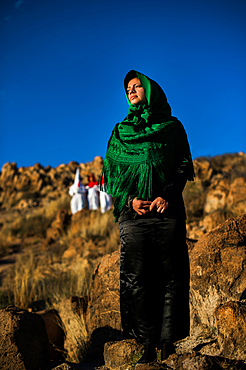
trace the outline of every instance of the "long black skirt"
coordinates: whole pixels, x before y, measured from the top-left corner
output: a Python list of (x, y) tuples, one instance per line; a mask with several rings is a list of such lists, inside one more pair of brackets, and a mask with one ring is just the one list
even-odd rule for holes
[(128, 220), (120, 223), (121, 251), (120, 284), (120, 297), (122, 326), (125, 338), (134, 338), (142, 344), (172, 343), (189, 335), (189, 266), (188, 249), (186, 243), (186, 229), (184, 220), (149, 218), (133, 220)]

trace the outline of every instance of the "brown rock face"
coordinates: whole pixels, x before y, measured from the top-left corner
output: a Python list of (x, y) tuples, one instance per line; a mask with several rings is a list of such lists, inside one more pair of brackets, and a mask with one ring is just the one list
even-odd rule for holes
[(241, 363), (232, 360), (220, 358), (215, 356), (203, 355), (194, 351), (190, 351), (192, 352), (179, 355), (175, 354), (170, 356), (164, 363), (168, 365), (168, 369), (181, 370), (213, 370), (232, 369), (236, 370), (237, 369), (244, 369), (244, 365)]
[(196, 175), (202, 182), (206, 182), (210, 181), (211, 178), (213, 173), (213, 170), (209, 161), (205, 159), (203, 160), (194, 160), (193, 162)]
[(3, 208), (10, 208), (8, 207), (21, 208), (19, 202), (24, 199), (27, 200), (31, 199), (36, 201), (38, 205), (42, 205), (46, 203), (45, 201), (56, 199), (63, 194), (67, 194), (69, 186), (74, 182), (75, 170), (79, 167), (82, 181), (85, 185), (88, 182), (87, 175), (93, 173), (97, 178), (101, 172), (103, 161), (102, 157), (98, 156), (94, 158), (94, 160), (85, 164), (73, 161), (68, 164), (62, 164), (55, 168), (48, 166), (44, 168), (43, 166), (37, 163), (34, 166), (17, 168), (17, 164), (15, 162), (11, 163), (8, 162), (2, 167), (0, 175), (0, 203)]
[(124, 366), (129, 364), (133, 356), (139, 353), (143, 349), (141, 345), (140, 345), (133, 339), (129, 340), (125, 340), (113, 342), (109, 342), (105, 344), (104, 349), (104, 356), (105, 366), (113, 369)]
[[(246, 271), (244, 267), (246, 263), (246, 214), (235, 218), (231, 218), (202, 237), (197, 243), (193, 243), (189, 249), (190, 265), (190, 300), (191, 322), (191, 335), (197, 336), (204, 330), (204, 326), (212, 331), (215, 326), (214, 312), (218, 305), (222, 304), (231, 299), (239, 300), (245, 291)], [(111, 255), (104, 256), (96, 272), (92, 289), (91, 298), (88, 309), (86, 321), (90, 335), (97, 329), (108, 325), (114, 329), (121, 330), (120, 319), (119, 284), (120, 256), (120, 252), (115, 252)]]
[(119, 267), (120, 261), (120, 252), (115, 252), (111, 254), (103, 257), (95, 273), (93, 285), (91, 293), (91, 297), (88, 308), (86, 321), (89, 333), (91, 333), (97, 328), (105, 326), (109, 326), (114, 329), (121, 330), (119, 299), (120, 279), (119, 275), (120, 271)]
[(61, 209), (57, 214), (56, 219), (52, 222), (51, 227), (48, 228), (46, 232), (46, 240), (44, 246), (53, 242), (59, 239), (60, 236), (63, 235), (68, 226), (70, 221), (70, 217), (67, 210), (65, 209)]
[(57, 311), (53, 309), (49, 309), (49, 310), (38, 311), (37, 314), (44, 320), (47, 333), (49, 341), (49, 348), (50, 360), (62, 359), (65, 357), (63, 356), (64, 350), (64, 332), (62, 328), (61, 327), (61, 321), (60, 319)]
[(218, 307), (215, 312), (215, 317), (218, 334), (217, 340), (223, 356), (230, 358), (237, 358), (241, 359), (246, 360), (246, 350), (245, 346), (246, 336), (246, 302), (236, 302), (230, 301)]
[(231, 218), (208, 233), (198, 241), (190, 252), (190, 262), (191, 284), (190, 296), (191, 314), (191, 333), (198, 334), (203, 325), (211, 328), (215, 326), (214, 313), (217, 306), (231, 299), (239, 300), (245, 290), (246, 273), (245, 269), (246, 259), (246, 214), (235, 218)]
[(92, 352), (99, 353), (103, 353), (103, 345), (108, 341), (122, 339), (121, 326), (119, 294), (120, 284), (120, 252), (115, 252), (111, 254), (104, 256), (101, 261), (95, 272), (94, 280), (91, 292), (91, 296), (88, 307), (86, 317), (86, 321), (88, 332), (91, 337), (92, 343)]
[(0, 368), (3, 370), (40, 370), (45, 368), (49, 361), (48, 342), (48, 338), (44, 322), (40, 316), (34, 313), (30, 313), (16, 307), (11, 306), (3, 310), (0, 310)]

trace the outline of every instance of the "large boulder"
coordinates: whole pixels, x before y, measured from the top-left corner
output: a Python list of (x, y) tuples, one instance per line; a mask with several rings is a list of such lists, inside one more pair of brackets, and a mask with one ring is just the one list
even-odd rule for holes
[(215, 312), (215, 318), (218, 335), (217, 336), (217, 341), (222, 355), (229, 358), (236, 358), (246, 360), (246, 350), (245, 346), (246, 336), (246, 305), (245, 301), (241, 302), (237, 301), (230, 301), (218, 307)]
[(49, 362), (48, 338), (43, 319), (38, 315), (10, 305), (9, 307), (0, 311), (0, 369), (5, 370), (39, 370), (46, 367)]
[(44, 310), (35, 312), (44, 320), (49, 342), (49, 348), (50, 360), (64, 359), (64, 330), (62, 329), (61, 320), (57, 311), (53, 309), (46, 309)]
[[(197, 242), (192, 244), (189, 248), (190, 266), (190, 305), (191, 327), (191, 335), (196, 337), (200, 335), (204, 330), (212, 332), (215, 330), (215, 323), (214, 312), (218, 305), (222, 304), (232, 299), (237, 300), (245, 296), (246, 292), (245, 282), (246, 280), (246, 271), (244, 267), (246, 263), (246, 213), (236, 218), (231, 218), (208, 233)], [(120, 256), (120, 252), (114, 252), (113, 254), (104, 256), (95, 273), (86, 319), (87, 327), (90, 335), (99, 331), (108, 326), (115, 330), (121, 331), (119, 290)]]
[(87, 329), (90, 337), (91, 337), (92, 351), (95, 355), (99, 355), (103, 353), (103, 347), (105, 342), (122, 339), (122, 332), (120, 312), (120, 301), (119, 297), (120, 283), (120, 252), (115, 252), (111, 254), (103, 257), (94, 274), (94, 279), (91, 291), (91, 295), (87, 311), (86, 318)]
[(245, 290), (246, 272), (245, 268), (246, 260), (246, 213), (236, 218), (231, 218), (208, 233), (203, 236), (194, 246), (190, 253), (190, 288), (191, 324), (191, 333), (196, 335), (206, 327), (213, 328), (215, 325), (214, 312), (218, 305), (222, 304), (229, 300), (239, 300)]
[[(241, 361), (237, 361), (228, 359), (222, 357), (206, 355), (200, 353), (196, 351), (191, 351), (181, 354), (173, 354), (163, 363), (168, 366), (164, 369), (183, 370), (214, 370), (231, 369), (236, 370), (236, 369), (240, 370), (245, 369), (245, 365)], [(144, 370), (145, 368), (140, 368), (139, 366), (139, 370)]]
[(134, 356), (136, 357), (143, 350), (143, 346), (139, 344), (133, 339), (130, 339), (126, 340), (111, 342), (107, 342), (104, 346), (104, 356), (105, 366), (110, 369), (123, 368), (125, 365), (125, 368), (129, 368), (129, 363), (133, 360)]
[(60, 210), (59, 210), (56, 216), (56, 218), (52, 223), (50, 227), (46, 230), (46, 239), (43, 245), (43, 248), (59, 239), (60, 236), (64, 234), (70, 222), (70, 216), (67, 210), (66, 209), (62, 209)]

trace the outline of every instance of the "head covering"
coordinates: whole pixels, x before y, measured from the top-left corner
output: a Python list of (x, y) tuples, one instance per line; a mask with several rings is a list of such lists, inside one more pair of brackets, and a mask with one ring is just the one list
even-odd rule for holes
[(70, 187), (69, 189), (69, 193), (72, 197), (75, 194), (79, 193), (81, 185), (83, 186), (80, 182), (80, 175), (79, 166), (76, 170), (74, 182)]
[[(145, 75), (133, 70), (128, 72), (124, 80), (125, 93), (129, 104), (129, 109), (126, 118), (121, 122), (115, 125), (108, 143), (106, 156), (104, 161), (103, 170), (107, 192), (116, 198), (114, 213), (116, 220), (126, 203), (127, 198), (129, 194), (133, 195), (145, 200), (151, 200), (153, 193), (153, 178), (157, 178), (163, 189), (170, 182), (172, 177), (179, 166), (183, 163), (189, 163), (189, 172), (188, 179), (193, 180), (194, 172), (189, 145), (185, 131), (181, 122), (175, 117), (171, 116), (171, 109), (165, 94), (159, 85), (154, 81)], [(147, 102), (147, 104), (131, 104), (128, 98), (126, 89), (129, 81), (134, 77), (138, 77), (144, 89)]]
[(75, 178), (74, 183), (74, 185), (77, 187), (79, 187), (80, 183), (80, 172), (78, 167), (76, 170)]

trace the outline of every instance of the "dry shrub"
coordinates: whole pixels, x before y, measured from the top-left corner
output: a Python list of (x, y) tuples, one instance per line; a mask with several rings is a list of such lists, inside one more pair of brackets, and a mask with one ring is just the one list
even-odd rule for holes
[(72, 225), (67, 231), (66, 235), (60, 239), (60, 243), (68, 248), (71, 243), (73, 239), (81, 238), (85, 247), (89, 245), (96, 247), (94, 248), (100, 247), (104, 249), (104, 254), (110, 253), (118, 249), (120, 241), (119, 229), (118, 224), (114, 223), (114, 218), (112, 212), (107, 212), (104, 214), (102, 214), (98, 211), (91, 211), (89, 212), (84, 212), (81, 217), (76, 223), (76, 228)]
[[(27, 215), (13, 219), (12, 222), (5, 225), (2, 227), (0, 235), (0, 243), (1, 241), (1, 233), (4, 239), (11, 237), (24, 237), (31, 236), (35, 235), (41, 237), (45, 237), (47, 229), (55, 218), (59, 210), (64, 209), (69, 209), (70, 201), (70, 197), (67, 195), (63, 195), (56, 200), (50, 202), (47, 206), (37, 209), (30, 211)], [(0, 248), (1, 250), (1, 243)]]
[(66, 337), (64, 346), (66, 350), (66, 360), (71, 361), (74, 363), (78, 363), (82, 362), (86, 359), (89, 349), (90, 339), (87, 331), (85, 322), (84, 313), (80, 312), (75, 309), (71, 307), (71, 299), (67, 299), (56, 305), (53, 306), (59, 313), (60, 321), (60, 325), (64, 332)]
[[(73, 234), (70, 228), (64, 236), (47, 250), (38, 251), (34, 252), (34, 248), (28, 253), (21, 254), (17, 259), (15, 266), (3, 280), (2, 290), (6, 296), (13, 304), (22, 308), (27, 308), (30, 303), (37, 300), (48, 299), (52, 302), (71, 296), (82, 295), (89, 295), (90, 286), (93, 273), (96, 265), (102, 256), (118, 249), (119, 245), (119, 234), (118, 225), (114, 224), (114, 219), (112, 213), (108, 212), (102, 215), (100, 212), (85, 212), (84, 216), (81, 220), (81, 224), (77, 232)], [(62, 259), (63, 252), (75, 238), (79, 238), (83, 239), (85, 253), (87, 258), (83, 258), (83, 254), (77, 254), (68, 261)], [(61, 202), (54, 202), (47, 208), (46, 215), (46, 220), (52, 219), (61, 205), (65, 205)], [(30, 224), (37, 235), (36, 223), (34, 223), (35, 217), (31, 217), (30, 222), (22, 226), (22, 232), (29, 230)], [(34, 216), (41, 216), (38, 212)]]
[(15, 264), (15, 267), (10, 271), (3, 281), (2, 288), (4, 295), (10, 299), (13, 305), (26, 309), (31, 302), (43, 299), (47, 301), (55, 302), (71, 296), (76, 296), (87, 295), (90, 287), (91, 279), (95, 265), (82, 258), (75, 259), (67, 264), (56, 261), (51, 254), (45, 253), (36, 257), (32, 251), (31, 253), (20, 255)]

